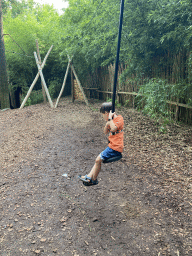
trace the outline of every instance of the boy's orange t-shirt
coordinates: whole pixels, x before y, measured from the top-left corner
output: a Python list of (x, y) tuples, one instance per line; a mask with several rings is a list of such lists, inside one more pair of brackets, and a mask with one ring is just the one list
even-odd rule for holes
[(111, 132), (108, 138), (109, 139), (109, 143), (108, 146), (112, 149), (114, 150), (122, 153), (123, 151), (124, 146), (123, 139), (123, 130), (122, 132), (124, 125), (124, 121), (122, 116), (120, 115), (119, 115), (113, 119), (114, 124), (115, 124), (118, 129), (118, 132), (120, 132), (114, 135), (111, 135)]

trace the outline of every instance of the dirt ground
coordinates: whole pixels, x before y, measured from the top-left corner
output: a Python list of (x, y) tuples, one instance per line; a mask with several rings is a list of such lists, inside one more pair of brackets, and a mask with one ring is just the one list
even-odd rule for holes
[(99, 113), (100, 102), (92, 102), (88, 108), (84, 103), (76, 101), (72, 104), (70, 98), (64, 98), (59, 104), (58, 109), (51, 109), (49, 104), (45, 105), (41, 104), (20, 109), (0, 111), (0, 163), (1, 167), (0, 178), (0, 255), (29, 255), (71, 255), (75, 256), (90, 255), (104, 256), (108, 255), (137, 256), (144, 255), (151, 256), (170, 255), (177, 256), (192, 255), (192, 221), (191, 217), (192, 199), (192, 127), (181, 124), (172, 124), (168, 126), (165, 134), (159, 133), (159, 125), (135, 110), (123, 108), (116, 109), (117, 113), (123, 115), (125, 122), (125, 148), (122, 160), (114, 163), (102, 164), (102, 170), (99, 176), (99, 184), (91, 187), (85, 187), (78, 179), (78, 175), (88, 173), (93, 164), (96, 157), (107, 145), (107, 138), (103, 133), (104, 122)]

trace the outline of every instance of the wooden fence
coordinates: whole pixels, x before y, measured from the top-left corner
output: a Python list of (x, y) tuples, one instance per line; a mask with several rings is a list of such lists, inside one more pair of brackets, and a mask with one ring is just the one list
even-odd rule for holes
[[(99, 88), (84, 88), (85, 91), (88, 98), (94, 98), (102, 100), (107, 100), (112, 97), (113, 92), (109, 91), (102, 91), (97, 89)], [(125, 92), (117, 91), (116, 95), (117, 101), (118, 103), (122, 103), (121, 104), (126, 102), (126, 100), (121, 98), (123, 96), (129, 96), (129, 104), (126, 104), (129, 106), (135, 108), (135, 97), (139, 94), (135, 92)], [(190, 111), (190, 119), (192, 119), (192, 106), (185, 104), (168, 100), (166, 101), (171, 107), (175, 106), (175, 108), (174, 115), (176, 120), (178, 120), (179, 114), (179, 107), (182, 108), (189, 109)]]

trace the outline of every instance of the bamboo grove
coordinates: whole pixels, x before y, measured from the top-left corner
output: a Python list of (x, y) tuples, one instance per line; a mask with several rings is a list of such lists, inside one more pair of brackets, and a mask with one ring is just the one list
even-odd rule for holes
[[(36, 4), (34, 0), (10, 1), (3, 0), (3, 19), (4, 33), (12, 36), (5, 36), (5, 48), (9, 79), (10, 89), (13, 95), (18, 89), (24, 95), (37, 70), (33, 54), (35, 50), (35, 40), (38, 39), (42, 57), (53, 43), (54, 49), (46, 65), (44, 73), (52, 97), (57, 97), (67, 64), (67, 54), (73, 57), (73, 62), (82, 83), (85, 87), (99, 88), (105, 90), (111, 90), (111, 75), (116, 55), (116, 49), (119, 18), (120, 0), (69, 0), (69, 7), (60, 16), (52, 6)], [(166, 102), (170, 100), (186, 104), (192, 107), (192, 0), (125, 0), (120, 59), (120, 63), (118, 91), (133, 91), (140, 94), (135, 99), (136, 108), (142, 108), (144, 112), (154, 115), (168, 116), (173, 110)], [(191, 109), (181, 109), (178, 118), (190, 123), (192, 119)], [(35, 88), (39, 90), (40, 83)], [(18, 43), (15, 43), (12, 38)]]

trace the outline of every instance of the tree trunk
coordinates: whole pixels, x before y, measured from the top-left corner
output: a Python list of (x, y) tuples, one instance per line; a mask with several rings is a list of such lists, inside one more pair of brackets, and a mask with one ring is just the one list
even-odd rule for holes
[(3, 29), (3, 22), (2, 5), (2, 0), (0, 0), (0, 107), (1, 109), (10, 108), (9, 97), (9, 93), (8, 78), (6, 66), (5, 50), (4, 46)]

